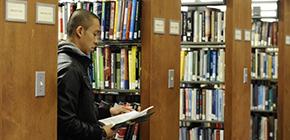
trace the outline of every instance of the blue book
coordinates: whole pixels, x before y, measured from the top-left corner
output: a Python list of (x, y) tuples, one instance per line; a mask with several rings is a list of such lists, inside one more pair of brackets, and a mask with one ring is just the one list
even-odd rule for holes
[(211, 71), (212, 69), (211, 74), (211, 81), (216, 81), (217, 69), (217, 52), (218, 51), (214, 50), (212, 52), (212, 67)]
[(188, 117), (191, 118), (192, 118), (192, 102), (193, 104), (192, 99), (192, 89), (188, 89), (188, 97), (189, 95), (188, 100), (189, 105), (188, 106)]
[(131, 15), (130, 23), (131, 21), (130, 26), (129, 39), (132, 40), (134, 39), (134, 32), (135, 22), (136, 14), (137, 0), (132, 0), (132, 6), (131, 10), (132, 8)]

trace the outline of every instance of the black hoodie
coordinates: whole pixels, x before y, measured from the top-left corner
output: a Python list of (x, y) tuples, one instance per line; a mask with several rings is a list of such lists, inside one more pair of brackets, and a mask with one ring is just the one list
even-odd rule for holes
[(58, 140), (102, 140), (102, 129), (98, 123), (98, 119), (100, 119), (111, 116), (110, 115), (109, 109), (97, 108), (94, 103), (94, 97), (88, 75), (88, 70), (91, 60), (78, 48), (72, 43), (65, 42), (61, 42), (58, 46), (58, 69), (57, 73), (58, 79), (57, 78), (58, 90), (58, 130)]

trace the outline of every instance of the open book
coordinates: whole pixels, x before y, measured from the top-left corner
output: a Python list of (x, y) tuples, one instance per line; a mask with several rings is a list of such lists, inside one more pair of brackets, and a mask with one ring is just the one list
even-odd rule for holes
[(154, 107), (152, 106), (149, 107), (140, 112), (134, 111), (136, 110), (126, 113), (115, 116), (100, 120), (98, 121), (100, 122), (104, 125), (108, 125), (111, 124), (113, 125), (113, 129), (116, 129), (124, 125), (136, 122), (140, 122), (144, 121), (148, 119), (150, 115), (154, 114), (153, 113), (149, 113), (149, 109), (150, 110)]

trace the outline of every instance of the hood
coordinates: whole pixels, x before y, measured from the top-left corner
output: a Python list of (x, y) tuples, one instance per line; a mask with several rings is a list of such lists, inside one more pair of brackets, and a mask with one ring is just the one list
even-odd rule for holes
[(58, 53), (65, 52), (69, 52), (77, 54), (81, 56), (83, 56), (88, 58), (90, 58), (77, 47), (76, 46), (74, 43), (69, 42), (65, 41), (61, 41), (60, 43), (59, 41), (58, 48)]

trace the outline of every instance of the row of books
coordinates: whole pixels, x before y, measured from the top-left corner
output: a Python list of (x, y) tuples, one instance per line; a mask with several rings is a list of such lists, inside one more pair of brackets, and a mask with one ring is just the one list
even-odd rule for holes
[(271, 85), (255, 84), (251, 84), (251, 96), (252, 98), (251, 103), (251, 107), (252, 109), (261, 110), (273, 111), (276, 110), (277, 100), (277, 94), (278, 90), (277, 85)]
[(182, 41), (195, 42), (225, 42), (225, 13), (217, 9), (202, 7), (197, 8), (195, 7), (189, 7), (187, 11), (182, 11), (181, 14), (181, 21), (182, 32), (181, 39)]
[(225, 73), (224, 75), (225, 67), (225, 50), (223, 49), (213, 49), (203, 48), (205, 49), (195, 50), (188, 50), (190, 51), (182, 50), (181, 53), (181, 62), (180, 77), (182, 81), (191, 81), (195, 80), (204, 81), (224, 81), (225, 79)]
[(252, 54), (252, 77), (255, 78), (266, 78), (277, 79), (278, 77), (278, 53), (276, 52), (270, 53), (264, 52), (264, 51), (259, 49), (255, 49), (255, 50)]
[(109, 1), (105, 0), (100, 1), (90, 2), (84, 2), (80, 1), (76, 2), (72, 1), (73, 2), (63, 2), (59, 4), (59, 39), (66, 39), (67, 37), (66, 24), (69, 19), (71, 14), (77, 9), (84, 9), (88, 11), (92, 12), (98, 16), (101, 20), (101, 40), (136, 40), (141, 38), (140, 26), (141, 24), (141, 0), (111, 0)]
[(251, 45), (254, 46), (272, 46), (277, 45), (278, 27), (278, 22), (263, 22), (258, 20), (254, 20), (252, 23), (252, 34)]
[(268, 117), (260, 116), (253, 116), (251, 120), (252, 128), (252, 140), (277, 140), (277, 130), (278, 126), (277, 123), (277, 119), (272, 116)]
[(225, 97), (224, 90), (222, 89), (211, 89), (191, 88), (183, 88), (185, 89), (180, 89), (180, 119), (184, 119), (199, 120), (205, 120), (209, 121), (213, 120), (222, 121), (224, 120), (224, 107)]
[(140, 89), (140, 81), (141, 65), (140, 60), (141, 62), (141, 54), (138, 50), (137, 46), (134, 46), (122, 48), (117, 48), (113, 46), (107, 46), (102, 48), (97, 48), (92, 54), (93, 66), (93, 70), (91, 75), (92, 83), (92, 87), (96, 89)]
[(179, 140), (224, 140), (224, 130), (220, 129), (204, 128), (195, 128), (189, 129), (186, 127), (182, 127), (178, 130), (180, 131)]

